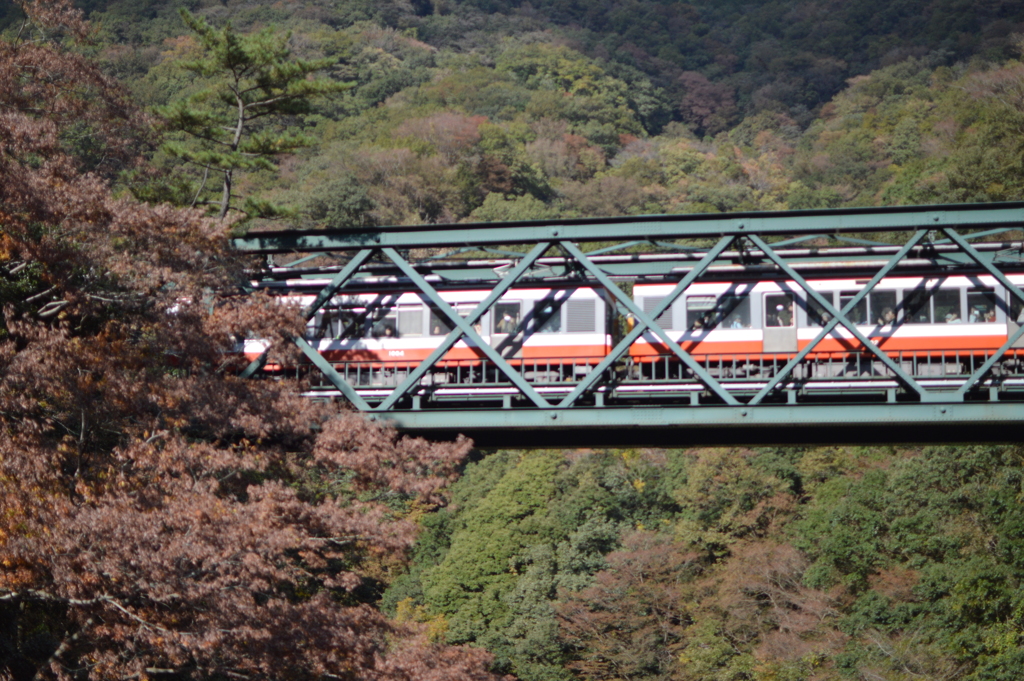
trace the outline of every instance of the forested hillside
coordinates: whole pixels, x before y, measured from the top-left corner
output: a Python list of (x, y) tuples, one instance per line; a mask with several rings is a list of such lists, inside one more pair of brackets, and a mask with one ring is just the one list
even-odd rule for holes
[(496, 453), (470, 465), (452, 489), (452, 505), (425, 518), (410, 573), (396, 580), (384, 596), (384, 606), (401, 617), (428, 621), (445, 641), (481, 645), (495, 654), (497, 668), (529, 680), (583, 679), (778, 680), (823, 679), (1016, 679), (1022, 664), (1021, 535), (1022, 458), (1019, 448), (948, 447), (917, 450), (818, 448), (796, 449)]
[[(290, 133), (303, 132), (305, 141), (275, 155), (276, 167), (253, 167), (234, 184), (240, 197), (257, 196), (286, 212), (283, 225), (300, 227), (543, 218), (663, 212), (671, 213), (1018, 199), (1019, 127), (1024, 110), (1019, 34), (1024, 32), (1024, 8), (1015, 3), (975, 2), (762, 3), (544, 2), (353, 0), (335, 3), (191, 3), (187, 6), (219, 27), (230, 21), (238, 33), (288, 31), (292, 59), (325, 60), (317, 78), (347, 86), (285, 122)], [(186, 67), (205, 50), (179, 16), (179, 3), (87, 2), (97, 33), (92, 52), (106, 71), (128, 85), (144, 107), (177, 106), (223, 80), (223, 74), (197, 75)], [(123, 179), (139, 198), (185, 203), (214, 199), (218, 186), (165, 149), (150, 156), (165, 171), (159, 180)], [(271, 123), (253, 128), (254, 134), (286, 129)], [(279, 211), (248, 210), (249, 215), (282, 216)], [(18, 25), (13, 12), (6, 13), (10, 32)]]
[(1024, 199), (1024, 4), (991, 0), (695, 2), (577, 0), (83, 1), (82, 16), (60, 1), (0, 6), (0, 679), (187, 679), (560, 680), (810, 681), (827, 679), (1011, 681), (1024, 669), (1024, 474), (1020, 447), (711, 449), (475, 453), (468, 442), (432, 446), (298, 399), (293, 384), (238, 381), (224, 358), (236, 334), (283, 335), (303, 322), (260, 297), (238, 297), (245, 265), (225, 249), (228, 233), (261, 228), (313, 228)]

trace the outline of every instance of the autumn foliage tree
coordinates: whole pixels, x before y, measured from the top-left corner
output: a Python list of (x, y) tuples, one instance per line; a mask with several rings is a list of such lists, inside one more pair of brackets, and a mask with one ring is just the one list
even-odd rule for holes
[(19, 40), (0, 42), (0, 294), (3, 298), (0, 368), (0, 679), (27, 679), (488, 679), (486, 654), (432, 644), (412, 625), (395, 625), (369, 604), (412, 540), (416, 526), (402, 517), (411, 504), (430, 507), (468, 449), (466, 441), (440, 447), (401, 438), (354, 415), (339, 415), (301, 400), (289, 385), (239, 381), (226, 370), (237, 333), (298, 332), (302, 323), (280, 306), (229, 297), (238, 269), (226, 251), (223, 227), (197, 212), (143, 204), (111, 194), (110, 178), (140, 163), (135, 153), (149, 134), (146, 122), (115, 83), (67, 45), (71, 38), (87, 37), (88, 27), (68, 2), (39, 0), (24, 6), (28, 19)]
[(687, 71), (680, 75), (678, 80), (685, 93), (681, 101), (679, 108), (682, 119), (703, 133), (714, 134), (726, 129), (733, 123), (738, 114), (733, 91), (725, 85), (714, 83), (698, 72)]
[(567, 665), (585, 679), (597, 681), (667, 679), (673, 676), (689, 616), (685, 596), (685, 583), (701, 570), (696, 553), (686, 551), (684, 546), (668, 537), (647, 531), (637, 531), (623, 538), (623, 549), (607, 554), (608, 568), (596, 574), (594, 585), (578, 592), (566, 592), (557, 607), (562, 638), (577, 654), (577, 659)]

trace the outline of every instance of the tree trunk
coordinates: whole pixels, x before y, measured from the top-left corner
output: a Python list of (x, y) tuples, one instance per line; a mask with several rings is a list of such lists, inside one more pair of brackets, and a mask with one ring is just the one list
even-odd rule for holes
[(30, 681), (36, 673), (36, 666), (20, 652), (19, 644), (18, 622), (19, 618), (20, 604), (15, 602), (0, 603), (0, 678), (9, 678), (15, 681)]
[(224, 170), (224, 180), (222, 194), (221, 209), (218, 217), (221, 221), (225, 218), (229, 209), (232, 183), (232, 170)]

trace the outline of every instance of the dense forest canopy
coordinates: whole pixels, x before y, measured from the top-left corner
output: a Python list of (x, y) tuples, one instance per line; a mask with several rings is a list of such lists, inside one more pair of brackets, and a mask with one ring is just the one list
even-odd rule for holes
[[(96, 33), (89, 54), (130, 89), (139, 103), (168, 114), (219, 86), (216, 74), (198, 76), (186, 66), (202, 56), (201, 39), (184, 24), (178, 10), (186, 6), (216, 27), (229, 23), (241, 35), (270, 30), (288, 38), (289, 58), (327, 65), (319, 74), (342, 90), (291, 117), (286, 128), (304, 143), (275, 149), (268, 164), (240, 174), (234, 186), (239, 198), (260, 197), (246, 214), (277, 217), (273, 225), (306, 227), (569, 217), (619, 214), (696, 212), (1012, 199), (1020, 196), (1017, 184), (1020, 48), (1024, 11), (1017, 3), (933, 1), (833, 3), (538, 2), (351, 0), (340, 2), (251, 3), (85, 2)], [(171, 129), (167, 143), (150, 157), (161, 178), (123, 176), (118, 180), (138, 198), (189, 205), (214, 186), (198, 167), (182, 167)], [(12, 36), (20, 25), (15, 9), (3, 18)]]
[(229, 232), (267, 227), (296, 228), (1013, 200), (1024, 199), (1024, 4), (991, 0), (676, 2), (661, 0), (295, 0), (290, 2), (87, 0), (77, 6), (39, 0), (0, 9), (0, 679), (427, 679), (810, 681), (828, 679), (1010, 681), (1024, 665), (1022, 450), (1007, 447), (734, 449), (498, 452), (485, 456), (465, 442), (431, 446), (297, 397), (299, 385), (235, 379), (228, 352), (240, 335), (284, 338), (303, 325), (298, 316), (259, 297), (239, 296), (247, 265), (225, 249)]

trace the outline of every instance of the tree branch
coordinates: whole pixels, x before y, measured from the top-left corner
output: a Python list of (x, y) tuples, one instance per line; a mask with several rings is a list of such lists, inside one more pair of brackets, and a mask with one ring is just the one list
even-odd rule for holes
[(30, 303), (42, 298), (48, 295), (57, 289), (56, 285), (51, 287), (41, 292), (27, 298), (22, 301), (24, 303)]
[(48, 658), (46, 662), (39, 666), (33, 678), (34, 681), (42, 678), (41, 674), (47, 669), (62, 655), (68, 650), (71, 646), (93, 623), (94, 619), (90, 617), (83, 624), (73, 635), (64, 640), (53, 654)]

